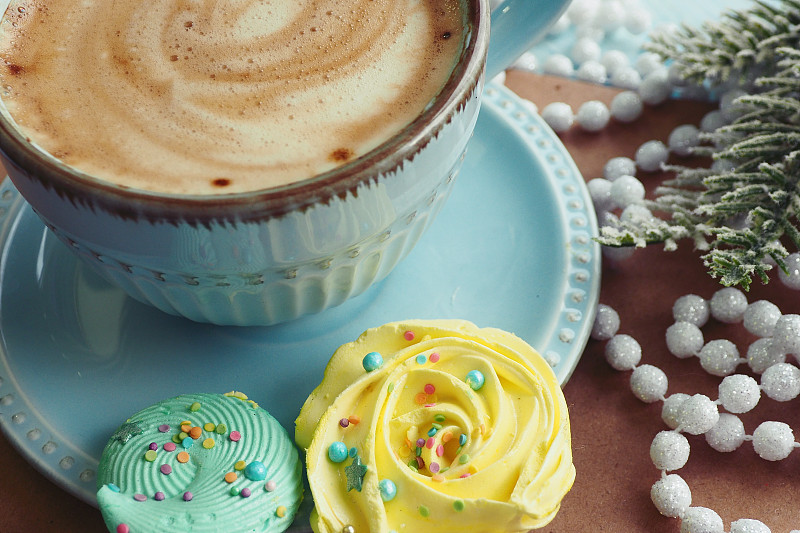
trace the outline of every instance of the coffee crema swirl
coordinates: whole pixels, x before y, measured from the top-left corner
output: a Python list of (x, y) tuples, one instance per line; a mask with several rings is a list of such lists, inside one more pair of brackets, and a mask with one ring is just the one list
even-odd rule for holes
[(464, 16), (458, 0), (355, 0), (344, 3), (333, 0), (62, 0), (13, 0), (3, 17), (0, 48), (3, 101), (23, 133), (56, 158), (88, 174), (129, 187), (166, 193), (223, 194), (275, 187), (308, 178), (338, 166), (375, 148), (418, 116), (447, 81), (462, 48)]

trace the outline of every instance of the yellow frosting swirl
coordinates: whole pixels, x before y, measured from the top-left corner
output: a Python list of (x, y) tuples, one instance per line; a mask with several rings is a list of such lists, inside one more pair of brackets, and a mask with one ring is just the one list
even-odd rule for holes
[[(525, 531), (547, 525), (553, 518), (574, 480), (567, 404), (553, 370), (535, 350), (515, 335), (493, 328), (481, 329), (466, 321), (442, 321), (412, 321), (389, 324), (364, 332), (357, 340), (338, 349), (330, 361), (323, 380), (307, 400), (296, 422), (296, 442), (306, 450), (307, 472), (315, 504), (311, 525), (315, 532), (339, 533), (350, 524), (356, 532), (425, 531), (465, 531), (498, 532)], [(335, 457), (343, 449), (348, 457)]]

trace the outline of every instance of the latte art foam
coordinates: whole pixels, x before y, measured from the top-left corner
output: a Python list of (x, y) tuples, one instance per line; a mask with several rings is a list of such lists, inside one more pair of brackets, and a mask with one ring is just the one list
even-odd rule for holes
[(3, 101), (23, 133), (58, 159), (91, 175), (134, 188), (171, 193), (224, 194), (273, 187), (304, 179), (338, 166), (375, 148), (414, 119), (443, 87), (459, 55), (463, 37), (463, 15), (459, 0), (194, 0), (13, 0), (2, 20), (0, 77), (3, 88)]

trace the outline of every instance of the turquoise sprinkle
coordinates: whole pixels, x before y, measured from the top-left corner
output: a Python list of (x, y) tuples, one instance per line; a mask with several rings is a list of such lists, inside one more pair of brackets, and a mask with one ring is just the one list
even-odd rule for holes
[(467, 440), (467, 435), (463, 433), (461, 433), (459, 437), (459, 444), (462, 446), (466, 444)]
[(428, 430), (427, 435), (430, 437), (432, 437), (436, 435), (438, 431), (439, 430), (435, 427), (432, 427), (432, 428)]
[(421, 365), (425, 364), (427, 360), (426, 356), (424, 355), (418, 355), (416, 358), (416, 362)]

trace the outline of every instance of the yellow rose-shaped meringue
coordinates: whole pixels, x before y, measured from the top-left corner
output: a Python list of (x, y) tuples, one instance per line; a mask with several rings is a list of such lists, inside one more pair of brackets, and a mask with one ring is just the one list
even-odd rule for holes
[(340, 533), (349, 525), (358, 533), (454, 531), (501, 532), (528, 531), (551, 522), (574, 480), (567, 407), (559, 384), (549, 365), (526, 343), (510, 333), (455, 320), (397, 322), (366, 331), (356, 340), (339, 348), (330, 361), (323, 380), (306, 401), (296, 423), (296, 442), (306, 450), (308, 476), (315, 504), (311, 527), (318, 533)]

